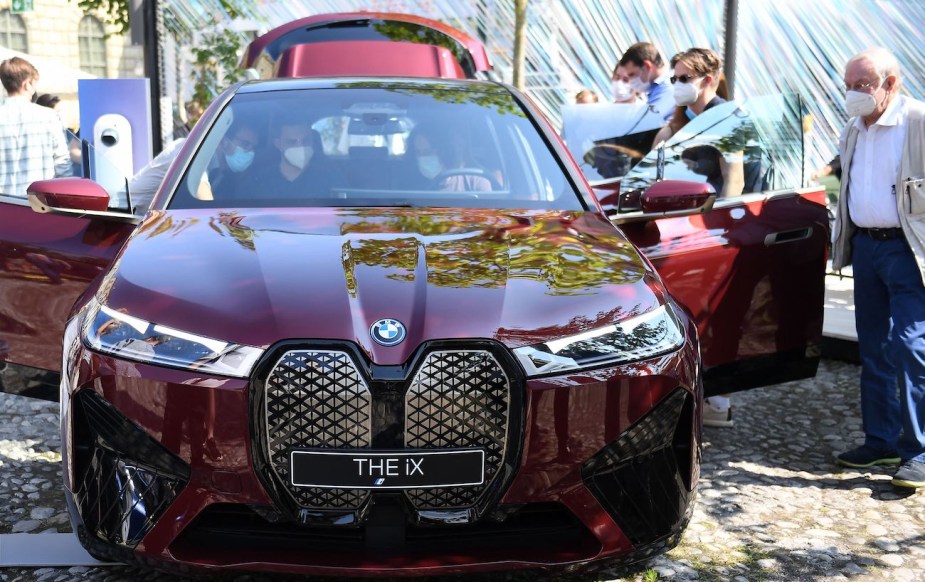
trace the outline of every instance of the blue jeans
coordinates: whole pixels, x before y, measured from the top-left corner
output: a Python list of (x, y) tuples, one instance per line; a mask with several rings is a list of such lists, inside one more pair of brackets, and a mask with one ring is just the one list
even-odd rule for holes
[(860, 232), (854, 235), (852, 256), (857, 329), (862, 367), (861, 378), (861, 400), (863, 427), (866, 445), (885, 450), (896, 450), (904, 462), (910, 460), (925, 462), (925, 287), (913, 254), (903, 239), (875, 240)]

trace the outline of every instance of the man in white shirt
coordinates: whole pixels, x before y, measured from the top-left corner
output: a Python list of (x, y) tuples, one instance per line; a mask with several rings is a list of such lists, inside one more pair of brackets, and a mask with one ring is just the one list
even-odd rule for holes
[(71, 165), (62, 124), (55, 111), (31, 102), (39, 76), (38, 71), (27, 61), (16, 56), (0, 63), (0, 80), (9, 95), (0, 106), (0, 194), (25, 197), (28, 186), (35, 181), (71, 175)]
[(883, 48), (865, 50), (849, 60), (845, 69), (846, 109), (851, 119), (843, 134), (840, 145), (843, 174), (833, 245), (833, 265), (837, 270), (851, 262), (853, 266), (856, 320), (862, 367), (860, 382), (864, 445), (837, 455), (837, 464), (855, 468), (903, 463), (891, 481), (895, 486), (912, 488), (925, 487), (925, 281), (925, 192), (913, 188), (925, 175), (925, 103), (899, 95), (901, 80), (896, 58)]

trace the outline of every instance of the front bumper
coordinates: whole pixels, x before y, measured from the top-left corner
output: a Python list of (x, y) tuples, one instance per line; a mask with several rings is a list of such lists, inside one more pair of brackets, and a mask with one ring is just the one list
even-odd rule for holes
[(576, 374), (512, 383), (521, 394), (511, 400), (512, 427), (494, 489), (471, 504), (463, 519), (426, 520), (402, 492), (374, 491), (353, 520), (299, 521), (268, 477), (265, 456), (255, 435), (259, 428), (252, 381), (200, 376), (184, 371), (125, 362), (73, 347), (62, 383), (62, 432), (66, 467), (65, 482), (74, 529), (93, 555), (170, 569), (247, 570), (323, 575), (431, 575), (522, 568), (579, 568), (597, 560), (631, 563), (675, 546), (690, 516), (700, 464), (700, 409), (702, 394), (696, 344), (689, 342), (678, 352), (643, 362)]

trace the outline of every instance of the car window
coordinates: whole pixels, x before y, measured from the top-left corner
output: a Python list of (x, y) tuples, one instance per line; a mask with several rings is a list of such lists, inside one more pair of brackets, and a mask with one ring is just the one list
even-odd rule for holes
[(239, 93), (229, 103), (206, 135), (169, 203), (168, 208), (308, 206), (425, 206), (578, 210), (584, 208), (581, 199), (546, 140), (509, 93), (497, 89), (471, 90), (453, 85), (433, 89), (416, 83), (387, 85), (371, 82), (375, 87), (348, 85), (339, 88)]
[[(801, 187), (802, 183), (802, 136), (799, 101), (795, 96), (776, 95), (753, 98), (744, 103), (729, 102), (709, 109), (692, 120), (665, 144), (664, 152), (652, 151), (623, 178), (621, 192), (628, 195), (645, 189), (658, 178), (659, 160), (662, 159), (662, 178), (703, 182), (709, 183), (720, 196), (729, 196)], [(730, 190), (727, 183), (733, 173), (738, 173), (736, 186)]]
[(562, 134), (567, 146), (587, 179), (591, 183), (606, 182), (626, 175), (650, 150), (655, 136), (664, 124), (663, 114), (653, 111), (646, 103), (630, 104), (597, 104), (565, 105), (562, 110), (563, 128)]
[(565, 121), (564, 131), (567, 144), (592, 184), (603, 184), (620, 179), (619, 210), (624, 211), (638, 210), (639, 195), (659, 178), (709, 183), (720, 197), (802, 187), (803, 174), (803, 141), (800, 99), (794, 94), (779, 94), (752, 98), (741, 102), (727, 102), (709, 109), (692, 120), (665, 143), (665, 147), (650, 151), (652, 133), (644, 118), (638, 125), (634, 120), (631, 109), (623, 110), (619, 122), (606, 123), (591, 105), (575, 106)]

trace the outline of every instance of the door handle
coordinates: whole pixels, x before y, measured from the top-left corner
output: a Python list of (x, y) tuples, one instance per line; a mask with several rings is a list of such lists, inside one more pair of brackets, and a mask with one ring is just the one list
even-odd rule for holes
[(807, 239), (811, 237), (812, 233), (812, 226), (803, 228), (772, 233), (767, 235), (764, 242), (765, 246), (787, 243)]

